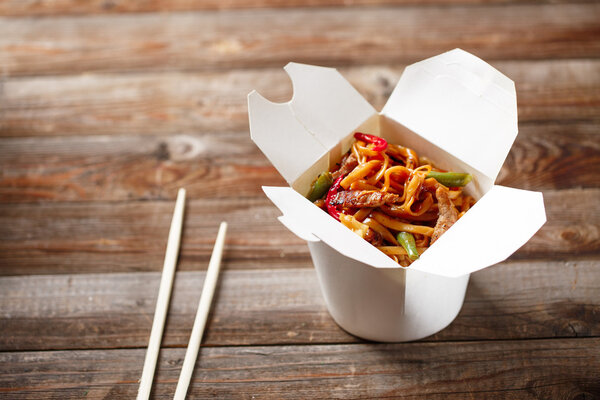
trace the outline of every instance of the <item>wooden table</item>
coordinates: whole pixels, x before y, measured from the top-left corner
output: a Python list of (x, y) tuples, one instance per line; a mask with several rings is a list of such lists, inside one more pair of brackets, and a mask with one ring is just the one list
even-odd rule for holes
[[(600, 6), (591, 2), (492, 0), (430, 0), (418, 6), (411, 0), (327, 0), (324, 7), (311, 0), (147, 1), (95, 0), (28, 1), (0, 0), (0, 393), (1, 399), (133, 398), (137, 390), (153, 314), (165, 246), (177, 188), (187, 187), (188, 203), (180, 260), (153, 391), (155, 399), (173, 396), (218, 222), (230, 222), (221, 280), (190, 390), (191, 398), (418, 398), (437, 399), (494, 398), (589, 399), (600, 396)], [(287, 100), (293, 91), (282, 67), (290, 60), (337, 67), (376, 108), (381, 108), (407, 64), (459, 46), (485, 59), (516, 82), (519, 102), (520, 133), (500, 175), (499, 184), (544, 192), (548, 221), (539, 233), (504, 263), (472, 275), (462, 312), (446, 330), (414, 343), (384, 344), (365, 342), (342, 331), (328, 315), (306, 246), (275, 219), (280, 214), (262, 193), (259, 186), (285, 183), (249, 138), (245, 95), (254, 88), (275, 101)]]

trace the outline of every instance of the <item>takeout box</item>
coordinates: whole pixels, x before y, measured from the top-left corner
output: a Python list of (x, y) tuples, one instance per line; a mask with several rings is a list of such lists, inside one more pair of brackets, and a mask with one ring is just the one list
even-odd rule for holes
[[(530, 239), (546, 220), (542, 194), (495, 185), (495, 180), (518, 132), (516, 95), (514, 82), (483, 61), (459, 48), (406, 67), (395, 89), (381, 112), (377, 112), (335, 69), (292, 63), (284, 67), (293, 82), (294, 97), (287, 103), (272, 103), (253, 90), (248, 96), (251, 138), (292, 187), (262, 187), (265, 193), (283, 214), (279, 219), (290, 231), (307, 241), (329, 312), (340, 326), (354, 335), (375, 341), (409, 341), (429, 336), (450, 324), (462, 306), (470, 273), (483, 269), (504, 260)], [(390, 142), (413, 148), (419, 156), (426, 156), (442, 169), (471, 173), (475, 179), (465, 189), (476, 198), (477, 203), (410, 266), (404, 268), (304, 198), (318, 174), (329, 169), (348, 151), (356, 131), (382, 136)]]

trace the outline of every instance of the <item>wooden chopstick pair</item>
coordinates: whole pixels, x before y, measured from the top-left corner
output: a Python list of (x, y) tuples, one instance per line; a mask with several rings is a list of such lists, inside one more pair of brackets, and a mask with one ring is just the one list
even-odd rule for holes
[[(137, 400), (145, 400), (149, 398), (151, 389), (162, 336), (169, 303), (179, 249), (185, 202), (185, 189), (179, 189), (170, 229), (154, 318), (138, 392)], [(186, 352), (180, 376), (173, 399), (181, 400), (185, 399), (201, 342), (212, 299), (218, 278), (227, 227), (227, 222), (222, 222), (219, 229), (209, 264), (192, 331)]]

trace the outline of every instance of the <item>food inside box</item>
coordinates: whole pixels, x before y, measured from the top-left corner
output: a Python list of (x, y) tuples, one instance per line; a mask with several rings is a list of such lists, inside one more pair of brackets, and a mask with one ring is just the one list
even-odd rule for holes
[(438, 167), (424, 155), (420, 157), (413, 149), (389, 142), (380, 137), (360, 132), (353, 134), (355, 140), (348, 151), (332, 170), (323, 172), (315, 179), (307, 198), (349, 229), (403, 266), (408, 266), (458, 220), (475, 202), (474, 198), (464, 193), (463, 189), (472, 179), (472, 174), (447, 171)]

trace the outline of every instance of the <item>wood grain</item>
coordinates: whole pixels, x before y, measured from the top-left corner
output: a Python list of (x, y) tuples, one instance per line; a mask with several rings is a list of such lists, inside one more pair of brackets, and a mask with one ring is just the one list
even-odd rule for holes
[(531, 258), (559, 259), (571, 260), (586, 254), (598, 254), (600, 247), (600, 204), (597, 200), (600, 193), (599, 189), (587, 190), (572, 189), (568, 190), (543, 192), (547, 218), (547, 222), (533, 238), (514, 254), (511, 258)]
[(236, 133), (173, 135), (156, 137), (138, 136), (111, 136), (11, 139), (4, 139), (0, 145), (0, 201), (7, 202), (72, 200), (77, 201), (106, 201), (171, 199), (179, 187), (186, 186), (189, 198), (230, 198), (262, 196), (261, 185), (288, 185), (251, 141), (248, 132)]
[[(279, 399), (366, 398), (453, 399), (476, 398), (496, 399), (567, 398), (595, 398), (600, 395), (598, 372), (600, 368), (600, 339), (583, 339), (477, 342), (291, 346), (202, 348), (188, 396), (197, 399), (220, 398), (258, 398)], [(0, 353), (0, 394), (14, 399), (63, 398), (134, 398), (144, 354), (144, 349)], [(185, 349), (165, 349), (161, 352), (153, 391), (155, 398), (172, 398)]]
[[(0, 203), (44, 202), (53, 201), (108, 201), (173, 199), (178, 187), (185, 186), (191, 198), (229, 198), (262, 196), (261, 185), (281, 186), (287, 184), (253, 143), (247, 132), (232, 133), (197, 134), (156, 136), (107, 136), (43, 138), (5, 138), (0, 143)], [(519, 135), (498, 178), (499, 184), (525, 189), (544, 190), (600, 187), (600, 178), (596, 171), (600, 169), (600, 121), (591, 123), (546, 123), (522, 124)]]
[(487, 60), (569, 58), (597, 58), (600, 51), (600, 23), (597, 16), (600, 12), (599, 4), (555, 4), (537, 5), (520, 5), (378, 8), (295, 9), (291, 11), (274, 9), (161, 14), (150, 14), (41, 18), (32, 23), (30, 18), (1, 18), (0, 23), (0, 48), (5, 55), (0, 60), (0, 69), (7, 76), (71, 74), (96, 71), (177, 70), (213, 70), (222, 68), (280, 66), (291, 60), (302, 62), (336, 66), (366, 64), (410, 63), (459, 46)]
[[(59, 275), (0, 278), (0, 351), (145, 347), (148, 340), (160, 277), (158, 273)], [(472, 275), (464, 305), (457, 318), (449, 327), (424, 341), (526, 339), (541, 338), (587, 337), (600, 335), (600, 304), (598, 264), (597, 259), (592, 261), (550, 262), (506, 262)], [(298, 344), (355, 343), (362, 341), (341, 330), (328, 315), (313, 268), (269, 271), (263, 270), (236, 271), (226, 269), (222, 276), (203, 343), (207, 346)], [(189, 337), (205, 272), (179, 272), (176, 277), (169, 314), (162, 345), (166, 347), (185, 347)]]
[(564, 123), (543, 123), (521, 124), (519, 128), (519, 133), (496, 180), (497, 184), (518, 188), (532, 190), (542, 190), (576, 188), (600, 188), (600, 177), (596, 172), (600, 170), (600, 121), (591, 123), (568, 122)]
[[(15, 204), (0, 208), (0, 275), (143, 271), (160, 271), (173, 206), (172, 202), (145, 201), (116, 203), (65, 203)], [(220, 198), (192, 200), (188, 204), (178, 269), (183, 270), (204, 268), (209, 258), (218, 225), (223, 219), (230, 224), (224, 258), (230, 269), (285, 268), (309, 265), (309, 254), (305, 243), (283, 227), (276, 218), (281, 213), (263, 196), (239, 199)], [(532, 239), (511, 257), (520, 259), (568, 259), (596, 256), (600, 249), (600, 189), (570, 189), (557, 191), (545, 191), (544, 198), (548, 221)]]
[[(119, 13), (160, 12), (207, 10), (218, 10), (242, 8), (277, 8), (310, 7), (356, 6), (403, 5), (424, 5), (485, 4), (497, 4), (518, 3), (522, 0), (427, 0), (423, 1), (411, 0), (263, 0), (259, 1), (251, 0), (204, 0), (200, 1), (184, 0), (89, 0), (85, 1), (71, 0), (36, 0), (5, 0), (0, 3), (0, 16), (41, 16)], [(565, 0), (529, 0), (528, 3), (547, 3), (566, 2)]]
[[(161, 270), (168, 230), (175, 202), (148, 202), (102, 203), (87, 204), (83, 203), (37, 204), (26, 208), (16, 205), (0, 208), (0, 238), (0, 274), (20, 274), (80, 272), (138, 271)], [(229, 223), (224, 260), (233, 268), (279, 267), (288, 265), (287, 261), (296, 266), (309, 260), (306, 244), (284, 228), (276, 218), (281, 213), (265, 198), (248, 198), (193, 200), (187, 202), (178, 270), (205, 268), (209, 258), (219, 223), (224, 220)]]
[[(180, 261), (153, 393), (154, 398), (172, 398), (218, 225), (224, 219), (230, 225), (221, 278), (190, 391), (190, 398), (259, 398), (558, 399), (600, 399), (600, 177), (600, 3), (594, 1), (538, 0), (205, 0), (0, 0), (0, 399), (76, 399), (133, 398), (137, 392), (152, 316), (176, 190), (184, 185), (189, 194)], [(306, 245), (275, 220), (280, 213), (262, 194), (259, 186), (285, 183), (248, 137), (246, 94), (254, 89), (276, 102), (292, 97), (292, 85), (282, 68), (289, 60), (336, 67), (378, 110), (384, 105), (406, 65), (459, 46), (483, 58), (516, 82), (521, 131), (499, 175), (498, 184), (543, 191), (549, 222), (506, 262), (472, 275), (462, 311), (449, 327), (417, 343), (379, 344), (363, 341), (339, 329), (327, 312)]]
[[(238, 70), (210, 73), (179, 73), (171, 72), (121, 75), (88, 74), (79, 76), (19, 78), (8, 78), (3, 83), (0, 98), (0, 136), (41, 136), (138, 134), (145, 135), (186, 134), (213, 132), (239, 132), (248, 130), (246, 94), (255, 89), (272, 101), (285, 101), (292, 97), (291, 82), (281, 67), (283, 62), (278, 67), (256, 70)], [(600, 113), (600, 60), (551, 60), (547, 61), (496, 61), (491, 64), (516, 82), (520, 122), (598, 120)], [(376, 109), (382, 108), (402, 74), (404, 65), (343, 68), (339, 70)]]

